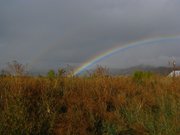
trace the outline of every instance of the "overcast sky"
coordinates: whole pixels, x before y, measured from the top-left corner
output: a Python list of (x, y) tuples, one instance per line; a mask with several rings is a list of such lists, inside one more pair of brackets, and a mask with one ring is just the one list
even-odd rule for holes
[[(128, 43), (145, 39), (171, 35), (180, 35), (180, 0), (0, 0), (0, 63), (1, 67), (7, 62), (14, 60), (31, 65), (35, 69), (46, 69), (55, 68), (69, 64), (76, 66), (107, 50), (116, 46), (122, 46)], [(180, 41), (175, 41), (173, 42), (163, 43), (163, 45), (141, 47), (128, 50), (125, 52), (121, 52), (97, 64), (102, 64), (111, 67), (116, 67), (123, 68), (139, 64), (160, 65), (168, 65), (169, 57), (174, 56), (177, 62), (180, 63)]]

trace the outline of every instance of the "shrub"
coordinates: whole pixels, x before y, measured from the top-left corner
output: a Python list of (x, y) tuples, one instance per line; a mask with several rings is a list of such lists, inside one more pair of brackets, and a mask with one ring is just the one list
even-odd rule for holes
[(47, 76), (50, 78), (54, 78), (56, 76), (55, 71), (51, 69), (51, 70), (48, 71)]
[(153, 74), (150, 72), (137, 71), (135, 72), (134, 72), (133, 76), (133, 80), (137, 82), (142, 83), (144, 80), (149, 79), (151, 78)]

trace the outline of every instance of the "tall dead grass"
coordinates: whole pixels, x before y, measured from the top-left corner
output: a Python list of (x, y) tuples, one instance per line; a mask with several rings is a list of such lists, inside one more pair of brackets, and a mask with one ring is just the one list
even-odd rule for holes
[(0, 77), (0, 134), (4, 135), (9, 134), (15, 135), (19, 134), (34, 135), (56, 134), (61, 135), (128, 135), (126, 134), (135, 135), (155, 135), (159, 134), (164, 135), (180, 135), (180, 78), (174, 79), (155, 75), (149, 78), (141, 78), (141, 83), (132, 77), (111, 77), (109, 76), (73, 77), (48, 78), (44, 77)]

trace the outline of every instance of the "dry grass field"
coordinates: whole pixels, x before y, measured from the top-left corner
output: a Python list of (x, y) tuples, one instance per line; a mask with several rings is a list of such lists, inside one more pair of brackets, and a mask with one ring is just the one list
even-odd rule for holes
[(180, 135), (180, 78), (171, 78), (155, 75), (140, 75), (136, 75), (127, 77), (114, 77), (97, 75), (88, 77), (56, 77), (52, 78), (46, 77), (0, 77), (0, 135), (49, 135), (53, 134), (58, 135)]

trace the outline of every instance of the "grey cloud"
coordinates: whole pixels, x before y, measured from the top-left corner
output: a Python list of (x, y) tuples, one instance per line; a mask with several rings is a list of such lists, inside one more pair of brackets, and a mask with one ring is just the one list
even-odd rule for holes
[[(82, 63), (99, 52), (101, 52), (118, 44), (123, 45), (129, 42), (140, 40), (146, 38), (156, 37), (163, 35), (180, 34), (180, 20), (179, 16), (180, 8), (180, 2), (177, 0), (146, 0), (148, 1), (140, 0), (112, 0), (114, 1), (105, 0), (38, 0), (24, 1), (22, 0), (4, 0), (0, 2), (0, 42), (4, 47), (0, 49), (1, 62), (9, 61), (13, 58), (25, 62), (30, 63), (35, 60), (37, 65), (41, 65), (48, 67), (49, 63), (56, 65), (63, 63)], [(134, 64), (130, 57), (125, 57)], [(179, 56), (178, 51), (174, 50), (175, 53)], [(138, 55), (135, 55), (137, 59), (140, 59)], [(140, 60), (141, 62), (145, 60)]]
[(115, 68), (125, 68), (129, 66), (140, 65), (140, 64), (158, 66), (169, 66), (168, 63), (171, 59), (172, 61), (172, 57), (175, 57), (176, 62), (178, 63), (180, 62), (178, 50), (180, 50), (179, 39), (178, 41), (170, 42), (167, 43), (150, 45), (151, 46), (146, 45), (139, 47), (138, 47), (124, 51), (121, 51), (113, 56), (105, 60), (100, 63), (102, 65), (110, 65)]

